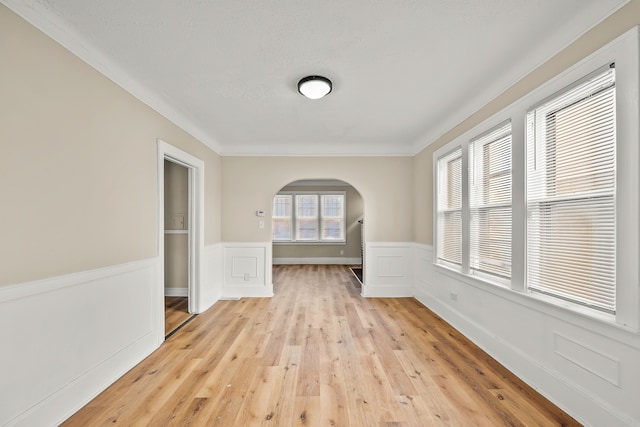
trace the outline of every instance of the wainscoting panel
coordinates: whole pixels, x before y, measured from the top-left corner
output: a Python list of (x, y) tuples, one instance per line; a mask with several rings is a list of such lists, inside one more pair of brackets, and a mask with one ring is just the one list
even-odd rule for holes
[(364, 283), (361, 294), (365, 297), (414, 297), (413, 258), (413, 243), (407, 242), (396, 243), (380, 242), (368, 242), (365, 244)]
[(258, 297), (273, 297), (273, 288), (271, 278), (271, 242), (261, 242), (259, 243), (224, 243), (223, 251), (224, 273), (224, 281), (221, 296), (223, 298)]
[(81, 407), (159, 346), (163, 331), (157, 331), (159, 311), (156, 302), (162, 297), (156, 284), (157, 258), (0, 288), (0, 341), (3, 349), (0, 353), (0, 425), (57, 425)]
[(640, 394), (640, 334), (603, 320), (593, 318), (541, 300), (530, 295), (462, 276), (433, 264), (433, 251), (430, 246), (414, 244), (416, 298), (448, 322), (501, 363), (584, 425), (601, 426), (640, 426), (640, 406), (637, 399)]
[(577, 366), (607, 381), (616, 387), (620, 387), (620, 364), (618, 359), (609, 356), (601, 350), (592, 348), (588, 345), (576, 342), (575, 340), (564, 336), (558, 333), (554, 333), (554, 350), (556, 354)]

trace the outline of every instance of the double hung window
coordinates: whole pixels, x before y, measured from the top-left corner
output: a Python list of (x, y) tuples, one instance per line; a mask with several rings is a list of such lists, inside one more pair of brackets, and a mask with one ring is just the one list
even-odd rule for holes
[(283, 192), (275, 196), (273, 202), (273, 242), (300, 243), (342, 243), (346, 242), (345, 233), (346, 211), (345, 192)]
[(462, 262), (462, 149), (458, 148), (453, 151), (439, 158), (437, 163), (438, 177), (437, 220), (437, 239), (438, 243), (437, 256), (440, 262), (458, 265)]
[(557, 308), (640, 331), (640, 271), (637, 264), (640, 251), (640, 194), (637, 187), (640, 182), (640, 130), (638, 126), (640, 81), (640, 33), (634, 28), (582, 61), (435, 151), (433, 155), (434, 263), (447, 269), (435, 270), (475, 288), (496, 285), (492, 293), (512, 292), (504, 295), (546, 312), (548, 303)]
[[(521, 133), (517, 137), (520, 159), (513, 159), (514, 140), (512, 118), (486, 132), (462, 142), (453, 143), (434, 156), (435, 177), (436, 263), (484, 280), (584, 306), (606, 313), (616, 314), (616, 270), (617, 266), (616, 235), (617, 201), (616, 194), (616, 92), (615, 67), (611, 63), (529, 108), (522, 118)], [(515, 184), (519, 190), (517, 209), (524, 218), (513, 219), (514, 206), (512, 188)], [(514, 285), (512, 281), (514, 245), (517, 253), (521, 254)], [(513, 239), (513, 232), (516, 224), (520, 239)], [(519, 168), (518, 180), (514, 180), (513, 167)]]
[[(436, 203), (437, 245), (436, 254), (439, 263), (474, 274), (488, 275), (492, 277), (509, 278), (511, 273), (511, 218), (512, 214), (511, 185), (511, 125), (509, 121), (470, 141), (466, 147), (468, 162), (465, 158), (462, 147), (458, 147), (438, 158), (436, 165), (437, 171), (437, 199)], [(465, 190), (463, 182), (469, 183)]]
[(272, 226), (273, 234), (273, 241), (288, 241), (292, 240), (293, 210), (293, 196), (288, 194), (279, 194), (274, 197), (273, 204)]
[(527, 283), (529, 289), (609, 312), (615, 312), (616, 223), (615, 68), (608, 66), (577, 85), (556, 95), (527, 113), (527, 276)]
[(511, 277), (512, 197), (511, 193), (512, 179), (511, 171), (512, 153), (511, 123), (506, 123), (492, 131), (471, 141), (469, 145), (470, 231), (470, 269), (472, 273), (484, 273), (507, 278)]

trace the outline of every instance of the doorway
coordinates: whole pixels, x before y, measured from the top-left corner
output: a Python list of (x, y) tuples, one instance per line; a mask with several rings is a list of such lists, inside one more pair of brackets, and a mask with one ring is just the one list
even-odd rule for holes
[[(355, 283), (361, 287), (364, 283), (364, 262), (365, 258), (364, 235), (364, 199), (358, 190), (347, 182), (342, 180), (321, 178), (322, 179), (304, 179), (293, 181), (281, 188), (274, 196), (272, 210), (272, 264), (302, 265), (306, 264), (331, 265), (342, 265), (354, 275)], [(274, 278), (274, 292), (277, 292), (277, 284)]]
[(189, 266), (190, 262), (189, 243), (190, 236), (189, 217), (190, 206), (189, 193), (189, 168), (165, 158), (164, 163), (164, 290), (165, 316), (165, 338), (185, 324), (192, 316), (189, 310)]
[(199, 298), (203, 281), (201, 258), (204, 250), (204, 162), (158, 139), (158, 252), (159, 266), (158, 270), (156, 326), (160, 343), (174, 333), (201, 311)]

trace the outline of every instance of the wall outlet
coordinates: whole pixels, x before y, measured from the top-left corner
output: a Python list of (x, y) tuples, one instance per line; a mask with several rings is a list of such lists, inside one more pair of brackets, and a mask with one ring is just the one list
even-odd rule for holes
[(340, 255), (344, 255), (344, 250), (340, 250)]
[(244, 281), (249, 281), (250, 277), (249, 273), (244, 273)]
[(458, 297), (457, 293), (451, 292), (450, 295), (451, 300), (456, 301), (457, 301)]

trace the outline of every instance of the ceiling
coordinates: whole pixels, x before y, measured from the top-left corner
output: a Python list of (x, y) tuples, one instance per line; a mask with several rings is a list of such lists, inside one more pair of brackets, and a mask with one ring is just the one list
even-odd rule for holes
[[(0, 0), (107, 76), (222, 155), (414, 155), (625, 3), (625, 0), (301, 0), (191, 0)], [(300, 78), (316, 73), (333, 80), (333, 92), (321, 100), (309, 100), (298, 94), (296, 84)]]

